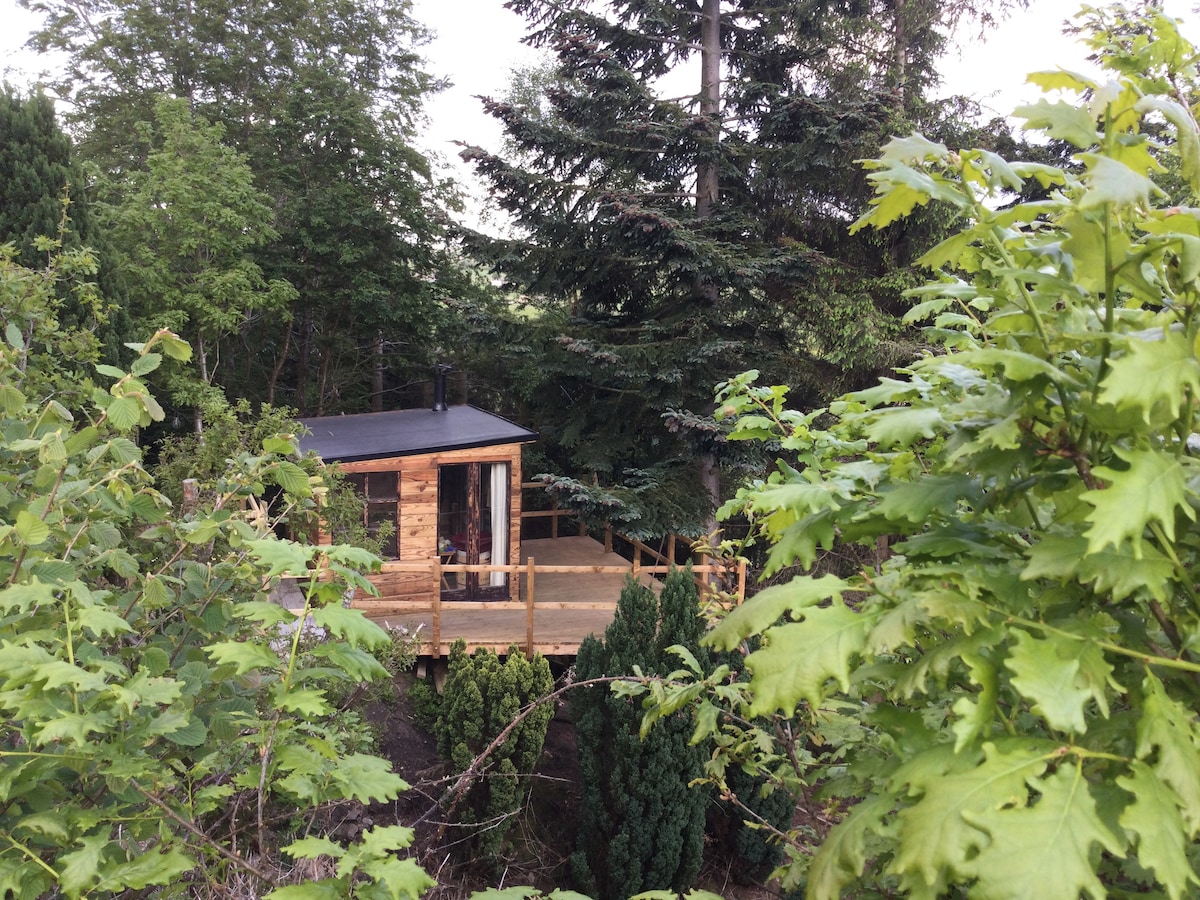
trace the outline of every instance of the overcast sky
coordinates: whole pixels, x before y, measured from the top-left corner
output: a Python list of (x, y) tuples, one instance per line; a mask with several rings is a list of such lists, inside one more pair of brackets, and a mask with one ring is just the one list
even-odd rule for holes
[[(501, 138), (497, 124), (481, 113), (476, 95), (500, 95), (513, 68), (536, 62), (537, 55), (519, 42), (524, 32), (523, 19), (503, 8), (503, 0), (414, 0), (414, 15), (438, 35), (426, 51), (432, 73), (452, 80), (454, 86), (431, 100), (428, 106), (430, 125), (424, 137), (427, 149), (457, 162), (454, 140), (464, 140), (494, 149)], [(1020, 12), (987, 36), (986, 41), (970, 40), (944, 62), (944, 93), (963, 93), (979, 97), (995, 114), (1008, 114), (1015, 105), (1036, 98), (1038, 89), (1023, 84), (1027, 72), (1059, 66), (1078, 69), (1083, 66), (1083, 53), (1073, 41), (1061, 35), (1060, 25), (1082, 5), (1074, 0), (1030, 0), (1032, 9)], [(27, 84), (40, 64), (19, 51), (37, 19), (17, 6), (16, 0), (0, 0), (0, 77), (17, 84)], [(1189, 11), (1197, 0), (1166, 0), (1167, 11), (1185, 20), (1184, 32), (1195, 42), (1200, 39), (1196, 26), (1200, 16)]]

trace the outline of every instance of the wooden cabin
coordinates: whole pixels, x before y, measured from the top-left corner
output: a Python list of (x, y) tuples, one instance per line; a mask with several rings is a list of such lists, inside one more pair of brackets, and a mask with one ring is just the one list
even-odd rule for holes
[[(310, 433), (300, 438), (301, 450), (316, 452), (325, 462), (337, 462), (364, 499), (367, 530), (377, 533), (384, 522), (394, 527), (382, 550), (385, 561), (477, 565), (516, 565), (520, 562), (521, 482), (521, 446), (538, 438), (535, 432), (471, 405), (445, 405), (443, 384), (437, 385), (433, 408), (301, 419)], [(517, 588), (505, 572), (460, 572), (440, 577), (442, 598), (458, 600), (515, 600)], [(429, 580), (419, 572), (386, 566), (383, 573), (373, 578), (383, 595), (398, 601), (429, 596)]]
[[(633, 559), (614, 553), (614, 533), (607, 528), (603, 544), (589, 536), (580, 524), (571, 535), (559, 534), (559, 509), (522, 512), (522, 489), (541, 485), (522, 485), (521, 448), (538, 437), (533, 431), (470, 405), (446, 406), (444, 375), (435, 380), (433, 408), (301, 419), (310, 433), (300, 437), (300, 447), (340, 466), (365, 500), (365, 525), (377, 532), (385, 521), (394, 527), (384, 546), (382, 570), (369, 576), (378, 594), (356, 593), (352, 603), (381, 624), (415, 635), (421, 655), (443, 656), (457, 637), (466, 640), (469, 649), (484, 647), (503, 652), (514, 643), (530, 653), (573, 657), (588, 634), (601, 634), (612, 618), (620, 592), (628, 577), (655, 588), (659, 577), (678, 564), (673, 537), (658, 551), (632, 539), (623, 539)], [(700, 559), (693, 569), (707, 594), (722, 579), (728, 581), (734, 603), (745, 595), (745, 563)], [(522, 540), (522, 519), (550, 516), (551, 537)]]

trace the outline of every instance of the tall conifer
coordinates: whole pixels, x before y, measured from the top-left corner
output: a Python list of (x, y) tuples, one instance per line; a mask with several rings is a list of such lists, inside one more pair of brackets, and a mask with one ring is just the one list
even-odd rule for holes
[[(572, 874), (582, 889), (603, 900), (621, 900), (647, 889), (688, 890), (702, 862), (706, 792), (688, 785), (702, 774), (703, 750), (689, 743), (692, 727), (687, 715), (660, 720), (645, 739), (640, 738), (641, 707), (598, 686), (573, 692), (571, 709), (578, 731), (583, 792), (577, 850), (571, 859)], [(670, 573), (658, 598), (649, 588), (629, 580), (619, 599), (617, 612), (602, 641), (590, 636), (581, 647), (575, 669), (580, 680), (608, 675), (632, 675), (636, 668), (646, 675), (668, 674), (678, 661), (666, 651), (669, 646), (682, 645), (703, 658), (698, 642), (703, 629), (696, 586), (689, 570)]]

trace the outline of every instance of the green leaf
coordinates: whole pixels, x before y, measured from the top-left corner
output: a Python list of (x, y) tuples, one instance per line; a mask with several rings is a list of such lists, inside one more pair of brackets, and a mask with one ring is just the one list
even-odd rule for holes
[(17, 584), (0, 590), (0, 611), (7, 613), (15, 612), (26, 613), (36, 607), (54, 601), (54, 591), (53, 587), (35, 578), (27, 584)]
[(365, 804), (393, 800), (410, 786), (401, 778), (392, 772), (390, 762), (379, 757), (356, 753), (341, 757), (329, 777), (340, 788), (340, 796), (346, 799), (356, 799)]
[(1110, 204), (1117, 206), (1139, 206), (1147, 204), (1156, 187), (1151, 179), (1137, 172), (1118, 160), (1095, 154), (1080, 154), (1089, 164), (1089, 170), (1084, 180), (1087, 188), (1080, 202), (1080, 209), (1088, 209)]
[(1144, 700), (1142, 715), (1137, 725), (1137, 738), (1136, 753), (1139, 760), (1147, 760), (1157, 752), (1157, 759), (1153, 766), (1156, 776), (1170, 786), (1179, 798), (1181, 812), (1189, 834), (1195, 835), (1200, 826), (1200, 739), (1191, 711), (1166, 694), (1161, 682), (1151, 673), (1147, 673), (1142, 685)]
[(1094, 844), (1121, 858), (1125, 853), (1124, 842), (1114, 835), (1097, 814), (1096, 806), (1079, 766), (1066, 764), (1044, 779), (1029, 778), (1029, 785), (1040, 793), (1040, 798), (1031, 806), (964, 812), (964, 818), (971, 824), (986, 831), (990, 839), (980, 847), (978, 855), (960, 868), (980, 880), (972, 889), (972, 896), (987, 900), (1019, 900), (1076, 898), (1084, 891), (1095, 900), (1106, 898), (1107, 892), (1093, 870), (1092, 857)]
[(311, 495), (311, 491), (308, 476), (298, 465), (289, 461), (280, 461), (270, 472), (278, 485), (285, 491), (295, 496), (306, 497)]
[(5, 331), (5, 338), (10, 347), (19, 351), (25, 349), (25, 340), (21, 330), (15, 323), (10, 321), (6, 324)]
[(103, 884), (107, 890), (127, 889), (140, 890), (151, 885), (168, 885), (176, 882), (180, 876), (194, 868), (195, 863), (180, 846), (172, 845), (164, 849), (152, 850), (135, 855), (132, 860), (113, 866), (106, 866), (103, 875)]
[(264, 895), (263, 900), (346, 900), (349, 888), (344, 879), (324, 879), (320, 881), (310, 881), (300, 885), (292, 885), (276, 888)]
[(1118, 785), (1133, 795), (1135, 801), (1124, 808), (1119, 824), (1137, 837), (1137, 856), (1140, 864), (1154, 873), (1157, 880), (1167, 888), (1171, 900), (1179, 900), (1189, 891), (1189, 885), (1200, 885), (1200, 880), (1190, 865), (1187, 854), (1188, 844), (1176, 794), (1143, 762), (1133, 761), (1130, 765), (1131, 775), (1117, 778)]
[(840, 600), (842, 593), (851, 587), (848, 583), (832, 575), (824, 575), (819, 578), (800, 576), (785, 584), (771, 586), (760, 591), (746, 602), (730, 611), (704, 639), (704, 643), (727, 651), (736, 648), (740, 642), (752, 634), (761, 633), (787, 613), (799, 612), (830, 599)]
[(200, 747), (205, 745), (209, 738), (208, 729), (202, 721), (193, 716), (189, 720), (186, 725), (172, 730), (164, 734), (167, 740), (179, 746), (192, 747)]
[(1011, 683), (1031, 704), (1032, 711), (1043, 717), (1051, 728), (1075, 735), (1083, 734), (1087, 728), (1084, 716), (1084, 705), (1092, 694), (1078, 685), (1079, 661), (1068, 656), (1073, 648), (1063, 645), (1075, 643), (1053, 635), (1043, 639), (1035, 638), (1020, 630), (1016, 630), (1012, 633), (1016, 643), (1004, 665), (1014, 673)]
[(361, 610), (344, 608), (340, 605), (330, 604), (316, 609), (311, 613), (314, 623), (326, 629), (330, 634), (340, 637), (353, 646), (361, 646), (373, 648), (390, 644), (390, 637), (378, 624), (367, 618)]
[(1150, 425), (1154, 411), (1166, 412), (1172, 419), (1178, 418), (1181, 406), (1190, 389), (1191, 396), (1200, 396), (1200, 363), (1196, 360), (1191, 343), (1182, 333), (1168, 332), (1159, 340), (1141, 340), (1134, 338), (1127, 341), (1125, 354), (1110, 361), (1110, 371), (1102, 383), (1099, 398), (1101, 402), (1112, 404), (1119, 410), (1130, 410), (1139, 413), (1144, 422)]
[(36, 547), (45, 542), (50, 537), (50, 529), (41, 518), (34, 515), (27, 510), (21, 510), (17, 515), (14, 527), (17, 534), (24, 543), (31, 547)]
[(79, 624), (90, 632), (94, 637), (112, 636), (132, 632), (133, 628), (123, 617), (112, 611), (99, 607), (84, 607), (76, 610), (76, 618)]
[(313, 549), (293, 542), (269, 538), (259, 540), (247, 541), (246, 546), (253, 558), (261, 565), (267, 567), (265, 577), (289, 575), (307, 577), (309, 573), (308, 566), (313, 556)]
[(77, 897), (83, 895), (96, 883), (106, 847), (109, 842), (106, 834), (82, 836), (76, 842), (82, 848), (64, 854), (60, 857), (59, 884), (63, 892), (69, 897)]
[(789, 716), (794, 714), (799, 701), (804, 700), (815, 710), (827, 695), (826, 685), (832, 678), (844, 692), (849, 690), (849, 671), (852, 660), (860, 653), (875, 622), (874, 617), (856, 612), (845, 605), (839, 597), (828, 606), (804, 610), (804, 621), (770, 628), (764, 634), (764, 647), (747, 656), (746, 667), (752, 674), (751, 683), (754, 695), (749, 715), (769, 715), (777, 709)]
[(320, 689), (293, 689), (285, 692), (281, 691), (272, 691), (274, 706), (281, 711), (297, 713), (302, 716), (317, 717), (328, 715), (333, 709), (325, 696), (325, 691)]
[(983, 495), (976, 480), (965, 475), (925, 476), (911, 483), (900, 483), (882, 493), (882, 501), (877, 509), (889, 521), (925, 522), (933, 517), (935, 512), (940, 515), (953, 515), (959, 508), (960, 501), (969, 506), (978, 503)]
[(1041, 97), (1036, 104), (1017, 107), (1013, 112), (1013, 116), (1025, 120), (1024, 130), (1044, 130), (1049, 136), (1066, 141), (1081, 149), (1087, 149), (1098, 143), (1099, 137), (1095, 119), (1087, 109), (1059, 101), (1052, 103)]
[(115, 428), (122, 431), (130, 430), (139, 424), (142, 411), (140, 405), (131, 397), (118, 397), (111, 402), (106, 411), (109, 419)]
[(1095, 467), (1092, 474), (1110, 483), (1106, 489), (1090, 490), (1081, 495), (1081, 499), (1093, 506), (1095, 510), (1087, 516), (1091, 526), (1086, 533), (1090, 553), (1100, 552), (1109, 546), (1119, 548), (1127, 539), (1131, 542), (1135, 557), (1142, 558), (1143, 531), (1152, 522), (1159, 521), (1167, 538), (1175, 538), (1175, 509), (1180, 509), (1192, 521), (1196, 515), (1186, 501), (1186, 485), (1181, 462), (1172, 455), (1155, 450), (1117, 450), (1116, 454), (1130, 466), (1124, 471), (1106, 467)]
[(896, 407), (876, 411), (866, 430), (868, 439), (884, 448), (897, 449), (908, 447), (919, 439), (933, 439), (943, 424), (942, 411), (934, 407), (913, 408), (909, 407)]
[(6, 415), (13, 416), (18, 415), (23, 408), (25, 403), (25, 396), (20, 390), (9, 384), (5, 383), (0, 385), (0, 407)]
[(874, 795), (855, 805), (830, 831), (814, 856), (808, 872), (808, 896), (814, 900), (840, 900), (843, 889), (857, 880), (868, 858), (867, 839), (871, 833), (881, 830), (884, 817), (892, 811), (892, 798), (886, 795)]
[(900, 810), (894, 822), (898, 845), (892, 869), (896, 874), (907, 874), (930, 886), (945, 882), (949, 873), (964, 873), (969, 860), (989, 841), (981, 826), (974, 825), (973, 815), (1026, 803), (1025, 779), (1042, 774), (1046, 767), (1047, 752), (1036, 747), (1016, 747), (1008, 751), (990, 743), (984, 744), (985, 760), (975, 765), (971, 758), (945, 754), (944, 750), (927, 751), (910, 759), (893, 777), (894, 787), (899, 788), (907, 784), (911, 795), (919, 795), (917, 802)]
[(160, 331), (157, 336), (163, 351), (170, 358), (184, 362), (188, 361), (191, 357), (191, 348), (188, 343), (173, 333), (165, 331)]
[(952, 730), (956, 737), (955, 752), (960, 753), (982, 736), (986, 736), (995, 719), (999, 689), (999, 679), (995, 666), (982, 655), (967, 654), (963, 658), (969, 669), (972, 681), (981, 688), (978, 694), (971, 697), (964, 696), (957, 700), (951, 708), (958, 718), (952, 723)]
[(140, 377), (156, 370), (162, 362), (162, 356), (157, 353), (150, 353), (137, 357), (134, 361), (131, 368), (131, 373), (135, 376)]
[(322, 856), (328, 856), (335, 859), (344, 856), (345, 848), (330, 839), (319, 837), (307, 837), (295, 841), (281, 848), (281, 852), (294, 859), (316, 859)]
[(282, 666), (280, 658), (269, 648), (261, 644), (233, 641), (227, 641), (211, 645), (205, 649), (209, 656), (219, 665), (231, 665), (235, 667), (236, 674), (241, 675), (258, 669), (279, 670)]

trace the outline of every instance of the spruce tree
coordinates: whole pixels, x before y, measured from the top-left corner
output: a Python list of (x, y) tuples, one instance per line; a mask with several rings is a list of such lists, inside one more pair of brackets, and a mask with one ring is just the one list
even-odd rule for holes
[[(470, 147), (463, 155), (489, 183), (494, 201), (520, 225), (511, 238), (468, 237), (468, 245), (520, 291), (549, 308), (518, 354), (507, 354), (503, 363), (527, 397), (560, 470), (613, 486), (670, 485), (682, 510), (704, 497), (719, 503), (714, 466), (734, 460), (710, 417), (712, 385), (746, 368), (758, 368), (814, 407), (835, 388), (858, 384), (914, 354), (915, 338), (902, 330), (903, 290), (919, 282), (910, 264), (943, 233), (938, 219), (926, 216), (884, 233), (847, 235), (847, 226), (871, 194), (865, 176), (847, 161), (872, 156), (890, 135), (920, 127), (939, 136), (966, 127), (955, 106), (927, 102), (936, 58), (957, 18), (1011, 6), (958, 0), (856, 1), (811, 0), (516, 0), (508, 5), (529, 20), (528, 42), (553, 54), (552, 74), (484, 105), (504, 125), (508, 144), (500, 154)], [(705, 74), (680, 87), (679, 71), (698, 63)]]
[[(619, 900), (649, 889), (688, 890), (702, 863), (706, 793), (688, 784), (702, 774), (704, 750), (689, 743), (693, 726), (686, 715), (660, 720), (644, 740), (640, 737), (641, 707), (598, 686), (582, 688), (572, 694), (571, 711), (577, 728), (583, 791), (577, 849), (571, 858), (571, 872), (580, 889), (604, 900)], [(618, 602), (617, 613), (601, 641), (589, 635), (580, 649), (575, 668), (579, 679), (631, 674), (662, 675), (675, 669), (677, 661), (666, 648), (681, 644), (703, 659), (698, 643), (703, 630), (697, 589), (689, 570), (670, 573), (658, 597), (649, 587), (628, 580)]]

